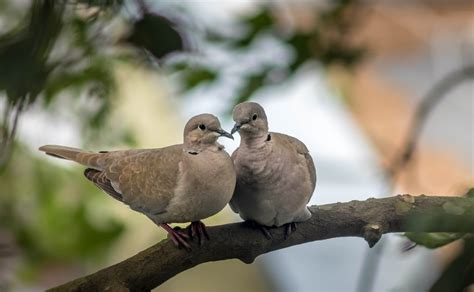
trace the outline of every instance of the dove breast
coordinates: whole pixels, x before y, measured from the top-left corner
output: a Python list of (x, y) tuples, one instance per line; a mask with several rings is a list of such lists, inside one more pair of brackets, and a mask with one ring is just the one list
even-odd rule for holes
[[(185, 153), (183, 160), (179, 166), (179, 176), (177, 185), (174, 196), (171, 200), (167, 208), (167, 212), (173, 214), (182, 214), (182, 218), (174, 218), (173, 222), (191, 222), (200, 220), (214, 215), (225, 207), (232, 197), (236, 182), (236, 176), (232, 161), (227, 152), (221, 150), (217, 151), (206, 150), (196, 155)], [(159, 217), (166, 216), (166, 214), (160, 214)]]
[(248, 147), (241, 145), (232, 155), (238, 179), (234, 195), (230, 204), (233, 210), (238, 213), (245, 220), (252, 220), (266, 226), (280, 226), (286, 223), (304, 221), (310, 218), (311, 214), (306, 206), (314, 190), (316, 182), (316, 174), (312, 159), (305, 145), (300, 141), (293, 137), (278, 133), (270, 133), (271, 139), (258, 147)]

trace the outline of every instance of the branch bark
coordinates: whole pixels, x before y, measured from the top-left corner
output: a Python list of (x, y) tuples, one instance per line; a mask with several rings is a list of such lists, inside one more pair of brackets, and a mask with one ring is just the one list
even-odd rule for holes
[[(266, 240), (259, 230), (255, 230), (246, 224), (238, 223), (228, 224), (207, 228), (211, 239), (199, 247), (196, 242), (192, 242), (192, 253), (176, 248), (170, 240), (166, 239), (128, 259), (92, 274), (51, 289), (50, 291), (149, 291), (176, 275), (202, 263), (236, 258), (246, 263), (252, 263), (257, 256), (273, 251), (308, 242), (339, 237), (362, 237), (367, 241), (370, 247), (374, 246), (384, 233), (413, 231), (424, 232), (472, 232), (474, 220), (474, 199), (463, 197), (421, 196), (400, 195), (395, 197), (338, 203), (309, 207), (313, 215), (308, 221), (298, 224), (298, 228), (288, 239), (284, 240), (284, 228), (270, 228), (273, 240)], [(443, 214), (443, 224), (417, 226), (411, 223), (413, 218), (438, 216)], [(458, 224), (460, 217), (465, 218), (469, 224), (462, 225)]]

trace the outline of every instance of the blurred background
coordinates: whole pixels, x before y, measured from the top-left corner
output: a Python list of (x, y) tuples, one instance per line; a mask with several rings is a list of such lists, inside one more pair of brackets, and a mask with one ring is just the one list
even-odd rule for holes
[[(474, 3), (468, 0), (364, 1), (296, 1), (204, 0), (200, 1), (28, 0), (0, 0), (0, 291), (40, 291), (84, 275), (125, 259), (165, 238), (166, 234), (146, 218), (102, 193), (85, 179), (79, 166), (42, 155), (36, 149), (43, 144), (58, 144), (95, 150), (161, 147), (182, 142), (182, 131), (187, 118), (206, 111), (217, 115), (226, 129), (232, 128), (231, 112), (234, 104), (247, 100), (256, 100), (266, 108), (271, 131), (287, 133), (305, 142), (316, 162), (318, 181), (311, 205), (408, 193), (412, 194), (463, 195), (474, 185), (474, 82)], [(203, 264), (180, 274), (159, 287), (157, 291), (421, 291), (463, 288), (473, 281), (460, 278), (469, 265), (473, 267), (474, 244), (470, 238), (457, 240), (438, 249), (433, 249), (461, 236), (434, 239), (427, 235), (420, 240), (409, 238), (426, 246), (416, 246), (401, 235), (388, 235), (371, 250), (361, 238), (341, 238), (305, 244), (261, 256), (250, 266), (235, 260)], [(208, 226), (241, 221), (227, 206), (223, 211), (204, 221)], [(237, 136), (235, 141), (221, 141), (231, 153), (240, 143)]]

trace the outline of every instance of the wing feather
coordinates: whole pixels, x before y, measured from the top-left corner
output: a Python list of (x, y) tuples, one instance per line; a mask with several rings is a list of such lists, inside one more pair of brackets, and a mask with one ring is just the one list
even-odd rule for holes
[(120, 189), (124, 203), (128, 204), (133, 209), (152, 214), (157, 214), (165, 211), (171, 199), (173, 198), (179, 174), (179, 163), (182, 158), (182, 145), (174, 145), (168, 147), (156, 149), (151, 149), (132, 154), (126, 153), (115, 153), (113, 158), (111, 157), (108, 164), (104, 168), (104, 172), (106, 176), (111, 182), (111, 186), (116, 186)]
[(271, 133), (272, 137), (279, 140), (279, 144), (286, 148), (290, 150), (295, 149), (297, 153), (303, 155), (305, 158), (306, 164), (312, 185), (313, 189), (315, 188), (317, 178), (316, 173), (314, 162), (310, 154), (308, 149), (305, 144), (296, 138), (284, 134), (278, 133)]
[(97, 169), (88, 168), (84, 171), (84, 176), (85, 174), (86, 178), (93, 182), (96, 186), (117, 200), (122, 202), (122, 195), (114, 189), (114, 188), (111, 183), (111, 182), (106, 176), (104, 172), (96, 170)]

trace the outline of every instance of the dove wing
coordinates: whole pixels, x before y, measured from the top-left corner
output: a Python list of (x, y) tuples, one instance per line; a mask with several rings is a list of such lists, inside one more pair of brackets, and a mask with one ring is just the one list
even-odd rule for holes
[(174, 145), (168, 147), (157, 149), (152, 149), (134, 152), (126, 151), (116, 151), (108, 153), (108, 157), (104, 158), (103, 175), (98, 176), (94, 183), (107, 193), (115, 198), (120, 194), (120, 200), (129, 205), (132, 209), (149, 214), (157, 214), (165, 212), (170, 201), (173, 197), (179, 175), (179, 164), (182, 158), (182, 145)]
[[(231, 209), (233, 212), (238, 214), (239, 212), (239, 210), (237, 206), (233, 200), (232, 199), (229, 203), (229, 205)], [(231, 160), (234, 162), (237, 156), (237, 155), (239, 148), (239, 147), (236, 149), (235, 149), (231, 156)]]
[(277, 144), (283, 147), (287, 148), (288, 151), (296, 151), (296, 153), (303, 155), (305, 159), (305, 162), (309, 175), (313, 190), (315, 187), (317, 178), (316, 176), (316, 172), (313, 160), (305, 144), (299, 140), (291, 136), (279, 133), (271, 133), (272, 139), (278, 140)]
[(87, 179), (88, 179), (93, 182), (96, 186), (117, 200), (122, 202), (122, 194), (119, 193), (115, 190), (111, 184), (110, 180), (106, 177), (106, 174), (102, 171), (90, 168), (87, 168), (84, 173)]

